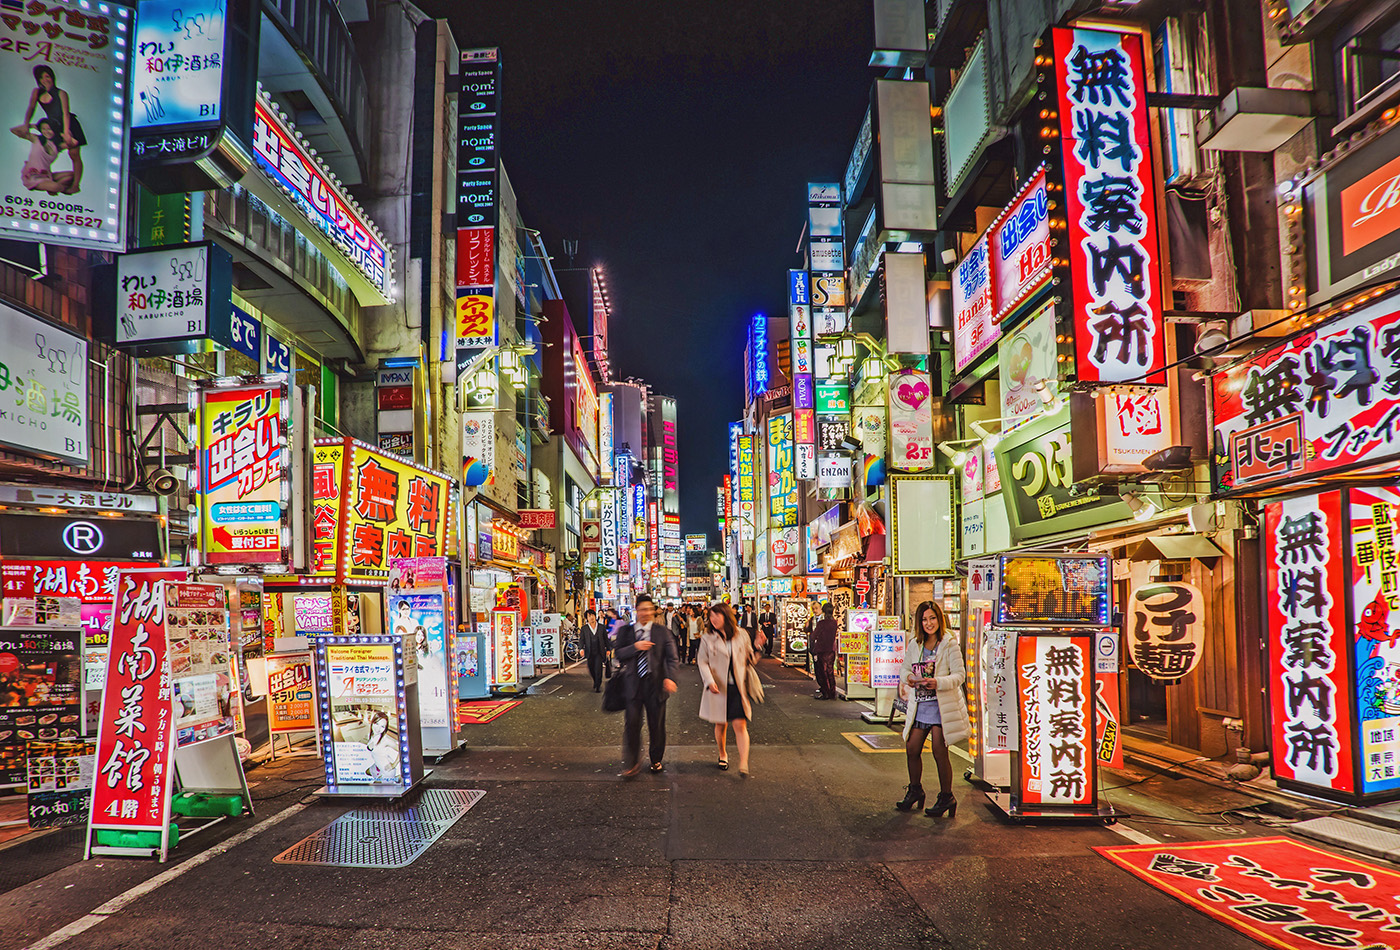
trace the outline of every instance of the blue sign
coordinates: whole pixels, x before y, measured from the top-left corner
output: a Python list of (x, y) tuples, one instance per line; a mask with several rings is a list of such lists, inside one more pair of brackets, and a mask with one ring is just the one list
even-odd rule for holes
[(228, 0), (140, 0), (134, 38), (131, 125), (135, 129), (195, 123), (214, 123), (220, 119), (225, 43), (225, 10)]
[(767, 392), (770, 377), (767, 362), (767, 317), (761, 313), (755, 315), (752, 320), (750, 333), (752, 366), (751, 371), (751, 389), (754, 397), (761, 396)]
[(229, 325), (227, 329), (226, 339), (220, 340), (230, 348), (243, 354), (256, 362), (260, 357), (262, 351), (261, 344), (261, 324), (254, 317), (235, 305), (231, 305), (228, 312)]
[(264, 338), (266, 342), (265, 359), (265, 373), (291, 373), (292, 353), (290, 346), (279, 340), (270, 333), (265, 333)]
[(794, 269), (789, 271), (790, 280), (789, 287), (789, 305), (810, 305), (810, 289), (808, 271)]

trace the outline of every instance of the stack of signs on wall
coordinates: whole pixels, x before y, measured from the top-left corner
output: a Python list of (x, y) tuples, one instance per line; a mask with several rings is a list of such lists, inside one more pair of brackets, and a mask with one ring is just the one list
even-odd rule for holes
[(770, 511), (769, 526), (773, 528), (795, 527), (798, 522), (799, 493), (794, 464), (794, 441), (793, 416), (789, 413), (770, 415), (768, 422), (769, 504)]
[(377, 375), (376, 400), (378, 447), (387, 453), (408, 458), (414, 458), (413, 432), (415, 415), (415, 395), (417, 370), (415, 366), (380, 367)]
[(175, 712), (176, 744), (182, 748), (230, 735), (238, 730), (241, 720), (241, 695), (226, 606), (226, 590), (222, 585), (167, 582), (164, 587), (165, 621)]
[[(815, 425), (814, 342), (812, 315), (812, 299), (808, 272), (803, 270), (789, 270), (790, 352), (796, 462), (796, 477), (800, 480), (810, 480), (818, 477), (816, 454)], [(839, 206), (836, 217), (839, 232)]]
[(455, 359), (459, 378), (478, 356), (498, 341), (495, 308), (496, 243), (499, 208), (499, 154), (497, 136), (499, 129), (501, 67), (498, 48), (462, 50), (460, 56), (461, 88), (458, 105), (458, 177)]
[(0, 627), (0, 786), (23, 786), (26, 781), (26, 744), (34, 740), (47, 741), (76, 738), (81, 730), (82, 696), (80, 681), (81, 631), (75, 624), (69, 628)]

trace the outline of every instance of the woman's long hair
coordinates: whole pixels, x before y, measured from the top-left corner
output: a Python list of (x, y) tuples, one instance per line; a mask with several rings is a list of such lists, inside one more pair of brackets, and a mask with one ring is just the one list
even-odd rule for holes
[(928, 646), (927, 640), (929, 635), (925, 631), (923, 622), (926, 613), (932, 611), (937, 618), (938, 632), (932, 645), (938, 646), (947, 630), (947, 623), (946, 616), (942, 608), (937, 602), (930, 600), (919, 604), (915, 612), (913, 627), (913, 638), (922, 646)]
[(718, 631), (726, 641), (732, 640), (737, 632), (737, 623), (733, 609), (725, 602), (716, 602), (709, 607), (706, 623), (706, 629), (715, 629), (712, 618), (715, 613), (720, 614), (722, 618), (722, 623)]

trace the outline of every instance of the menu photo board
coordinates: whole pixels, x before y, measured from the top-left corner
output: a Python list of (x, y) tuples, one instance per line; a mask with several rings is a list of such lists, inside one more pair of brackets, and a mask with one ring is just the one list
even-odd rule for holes
[(996, 610), (996, 625), (1010, 627), (1100, 627), (1109, 625), (1111, 617), (1111, 565), (1108, 556), (1084, 552), (1068, 554), (1024, 554), (1002, 555), (999, 559), (1000, 582)]
[(219, 584), (168, 582), (164, 586), (165, 613), (175, 716), (176, 744), (179, 749), (234, 734), (241, 716), (241, 695), (235, 657), (236, 653), (230, 634), (226, 601), (226, 588)]
[(26, 782), (26, 744), (33, 741), (51, 741), (76, 738), (81, 728), (82, 700), (80, 650), (82, 646), (81, 630), (76, 625), (68, 628), (0, 627), (0, 786), (23, 786)]

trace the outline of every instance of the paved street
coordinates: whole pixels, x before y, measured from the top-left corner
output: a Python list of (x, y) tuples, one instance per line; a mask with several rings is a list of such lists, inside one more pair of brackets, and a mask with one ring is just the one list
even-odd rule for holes
[[(178, 848), (171, 869), (271, 817), (282, 820), (145, 894), (105, 908), (102, 920), (61, 946), (97, 950), (198, 946), (332, 950), (484, 948), (925, 948), (1246, 948), (1258, 946), (1117, 869), (1089, 849), (1126, 841), (1105, 827), (1018, 827), (999, 822), (961, 775), (965, 761), (955, 758), (960, 809), (952, 821), (893, 811), (905, 781), (902, 754), (860, 752), (842, 733), (882, 731), (858, 721), (859, 704), (814, 701), (811, 680), (768, 660), (761, 665), (771, 698), (756, 714), (751, 780), (715, 769), (711, 727), (697, 718), (699, 676), (688, 666), (669, 711), (670, 741), (666, 772), (625, 783), (617, 779), (621, 717), (603, 714), (582, 668), (556, 676), (495, 723), (469, 728), (470, 748), (434, 769), (432, 786), (483, 789), (488, 794), (416, 863), (399, 871), (276, 865), (271, 858), (352, 806), (300, 798), (320, 777), (315, 759), (299, 758), (249, 772), (260, 807), (257, 819), (230, 822)], [(53, 836), (56, 851), (44, 854), (38, 842), (0, 851), (0, 881), (13, 888), (0, 897), (0, 950), (26, 947), (167, 870), (152, 863), (112, 860), (70, 864), (76, 836)], [(1160, 840), (1218, 835), (1224, 826), (1176, 826), (1153, 821), (1126, 823)], [(1124, 791), (1113, 796), (1124, 808), (1203, 821)], [(14, 887), (21, 861), (58, 868), (42, 878)]]

